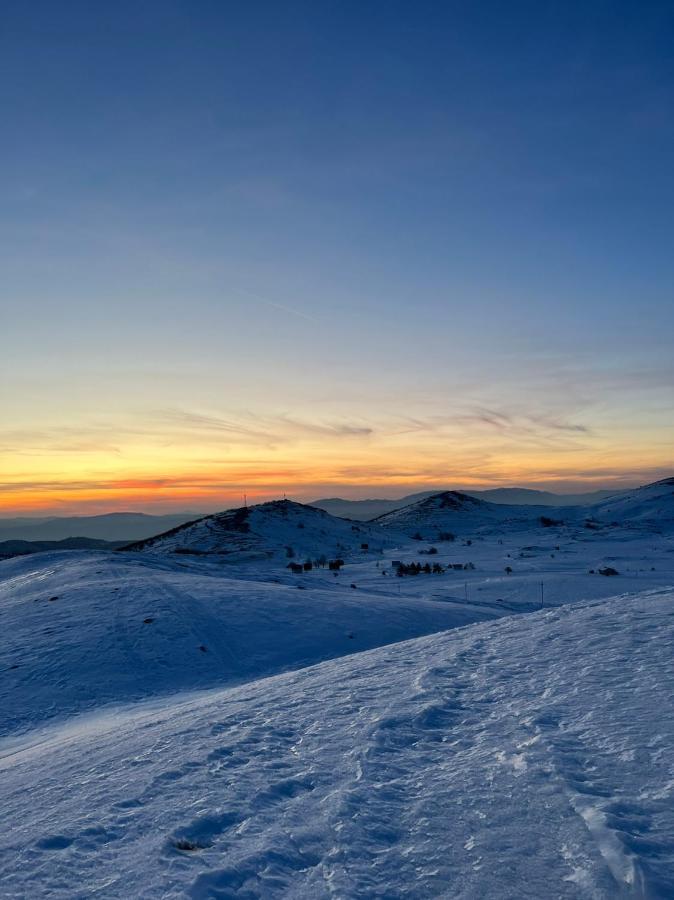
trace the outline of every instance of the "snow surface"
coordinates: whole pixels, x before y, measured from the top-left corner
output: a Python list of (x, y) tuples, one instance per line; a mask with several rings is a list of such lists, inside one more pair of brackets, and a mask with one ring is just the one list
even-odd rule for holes
[(669, 478), (607, 499), (596, 504), (591, 509), (599, 520), (609, 521), (628, 522), (635, 524), (651, 525), (657, 531), (674, 531), (674, 478)]
[(324, 587), (302, 590), (286, 576), (287, 584), (246, 580), (204, 567), (185, 567), (131, 554), (77, 552), (16, 558), (0, 566), (0, 736), (104, 704), (132, 701), (153, 695), (239, 682), (311, 664), (319, 661), (492, 617), (498, 613), (457, 603), (441, 603), (419, 597), (403, 597), (351, 589), (349, 583), (323, 578)]
[(419, 535), (428, 540), (438, 540), (442, 531), (463, 536), (491, 531), (501, 528), (510, 531), (534, 528), (541, 514), (550, 515), (555, 513), (546, 507), (518, 506), (491, 503), (460, 492), (446, 491), (423, 499), (377, 518), (375, 522), (386, 530), (390, 529), (411, 537)]
[[(493, 504), (434, 501), (408, 508), (405, 527), (347, 522), (287, 501), (206, 518), (126, 552), (54, 552), (0, 562), (0, 898), (257, 897), (674, 898), (674, 718), (671, 714), (674, 667), (674, 538), (671, 482), (664, 481), (578, 511), (563, 525), (543, 526), (532, 507), (491, 520)], [(287, 569), (289, 543), (299, 559), (339, 553), (346, 561), (339, 573), (320, 567), (297, 575)], [(458, 540), (435, 544), (404, 534), (421, 523), (432, 537), (448, 515), (464, 516)], [(441, 564), (443, 573), (395, 577), (397, 561)]]
[(22, 897), (439, 897), (671, 897), (674, 893), (674, 718), (670, 714), (674, 672), (674, 594), (654, 591), (643, 596), (562, 608), (426, 637), (191, 699), (176, 698), (62, 726), (6, 751), (0, 762), (0, 788), (6, 825), (0, 859), (3, 896)]

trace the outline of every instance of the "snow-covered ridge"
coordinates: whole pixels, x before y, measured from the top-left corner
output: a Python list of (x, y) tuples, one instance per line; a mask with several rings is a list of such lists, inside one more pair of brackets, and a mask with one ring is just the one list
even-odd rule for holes
[(563, 526), (572, 531), (607, 528), (647, 530), (663, 533), (674, 532), (674, 479), (669, 478), (628, 492), (623, 492), (588, 506), (560, 507), (496, 504), (459, 492), (449, 491), (436, 494), (381, 516), (372, 521), (382, 527), (429, 540), (440, 540), (443, 533), (455, 533), (463, 537), (485, 533), (489, 534), (521, 531), (533, 528)]
[(573, 531), (596, 528), (632, 528), (666, 533), (674, 531), (674, 479), (667, 479), (629, 492), (623, 492), (589, 506), (559, 507), (497, 504), (457, 491), (445, 491), (429, 496), (366, 522), (338, 518), (316, 507), (285, 500), (236, 509), (208, 516), (124, 548), (156, 554), (178, 553), (195, 555), (216, 554), (231, 561), (289, 558), (301, 561), (321, 557), (353, 557), (367, 548), (368, 552), (380, 552), (412, 537), (435, 541), (452, 534), (466, 538), (481, 534), (502, 534), (562, 525)]
[(337, 518), (317, 508), (287, 500), (281, 500), (228, 511), (205, 517), (150, 539), (133, 544), (124, 549), (152, 553), (219, 554), (235, 560), (284, 557), (301, 561), (325, 556), (335, 558), (362, 552), (364, 548), (374, 553), (395, 543), (386, 533), (376, 525)]
[(651, 484), (645, 485), (632, 491), (620, 494), (602, 501), (588, 508), (598, 519), (607, 522), (616, 521), (622, 524), (626, 523), (652, 525), (655, 529), (665, 532), (674, 530), (674, 478), (667, 478)]
[(0, 761), (0, 794), (8, 827), (0, 860), (0, 881), (7, 896), (68, 898), (141, 896), (147, 898), (391, 896), (473, 898), (665, 898), (674, 895), (674, 719), (667, 715), (674, 687), (674, 595), (670, 592), (561, 608), (398, 644), (192, 700), (178, 697), (161, 707), (140, 707), (41, 736), (42, 744), (15, 745)]
[(492, 503), (457, 491), (446, 491), (431, 496), (377, 518), (373, 521), (384, 529), (401, 532), (410, 537), (420, 537), (427, 540), (442, 540), (445, 534), (465, 536), (504, 526), (512, 530), (533, 527), (542, 514), (550, 515), (549, 507), (513, 506)]

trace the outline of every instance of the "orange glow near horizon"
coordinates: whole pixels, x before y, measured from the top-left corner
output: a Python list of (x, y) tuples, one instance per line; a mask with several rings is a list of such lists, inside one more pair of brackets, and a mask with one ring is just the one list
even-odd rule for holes
[(0, 515), (93, 514), (123, 510), (207, 512), (242, 504), (245, 493), (250, 503), (286, 496), (303, 501), (338, 495), (347, 497), (398, 496), (426, 489), (519, 486), (565, 491), (632, 486), (670, 475), (674, 433), (659, 432), (657, 441), (646, 427), (642, 432), (606, 428), (605, 433), (563, 425), (556, 421), (481, 412), (477, 415), (412, 419), (390, 416), (377, 420), (317, 420), (286, 416), (223, 416), (188, 413), (155, 422), (127, 414), (115, 422), (46, 427), (40, 432), (14, 430), (0, 447)]
[(618, 488), (664, 477), (669, 471), (645, 471), (642, 476), (630, 479), (617, 472), (584, 473), (580, 476), (574, 468), (551, 470), (541, 467), (492, 473), (492, 478), (464, 476), (448, 470), (432, 470), (425, 474), (413, 471), (379, 476), (367, 464), (359, 475), (356, 465), (350, 468), (348, 482), (339, 469), (299, 468), (278, 470), (252, 468), (146, 477), (134, 477), (73, 481), (57, 479), (28, 484), (17, 481), (0, 493), (0, 515), (88, 515), (131, 510), (161, 513), (182, 510), (207, 511), (241, 505), (245, 494), (249, 504), (287, 496), (302, 501), (311, 501), (323, 496), (341, 495), (353, 498), (373, 496), (375, 491), (384, 496), (399, 496), (416, 491), (457, 487), (480, 489), (503, 486), (534, 486), (541, 489), (582, 491), (614, 486)]

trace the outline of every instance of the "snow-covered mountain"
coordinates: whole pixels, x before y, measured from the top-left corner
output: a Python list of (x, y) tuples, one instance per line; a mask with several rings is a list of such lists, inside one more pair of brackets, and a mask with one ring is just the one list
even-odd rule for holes
[(376, 524), (358, 523), (334, 517), (322, 510), (288, 500), (282, 500), (227, 511), (203, 518), (147, 540), (133, 544), (126, 549), (157, 554), (175, 553), (190, 554), (217, 554), (233, 561), (282, 557), (299, 562), (308, 559), (344, 557), (365, 552), (378, 552), (394, 543), (390, 536)]
[(449, 534), (464, 537), (497, 529), (521, 530), (534, 527), (542, 512), (549, 516), (549, 508), (511, 506), (491, 503), (457, 491), (446, 491), (423, 499), (373, 520), (373, 524), (377, 524), (384, 529), (431, 541), (440, 541)]
[(674, 896), (674, 717), (665, 715), (674, 692), (674, 596), (671, 592), (563, 608), (422, 638), (196, 698), (183, 695), (67, 723), (0, 747), (0, 794), (6, 827), (0, 861), (0, 881), (6, 897), (99, 898), (333, 897), (502, 898), (595, 898), (666, 898)]
[(386, 529), (393, 529), (410, 537), (419, 536), (426, 540), (439, 541), (443, 533), (451, 533), (461, 537), (469, 537), (480, 534), (511, 533), (562, 525), (568, 530), (615, 529), (650, 530), (665, 533), (674, 532), (674, 479), (666, 479), (628, 492), (622, 492), (587, 506), (554, 507), (526, 505), (512, 505), (492, 503), (461, 492), (449, 491), (433, 495), (379, 517), (372, 522)]
[[(605, 490), (576, 494), (557, 494), (552, 492), (526, 488), (508, 487), (478, 490), (458, 489), (459, 493), (497, 504), (514, 505), (563, 507), (572, 506), (588, 506), (615, 495), (613, 491)], [(311, 505), (325, 510), (335, 516), (362, 521), (370, 520), (444, 491), (437, 489), (412, 494), (394, 499), (383, 499), (348, 500), (341, 498), (329, 498), (313, 501)]]

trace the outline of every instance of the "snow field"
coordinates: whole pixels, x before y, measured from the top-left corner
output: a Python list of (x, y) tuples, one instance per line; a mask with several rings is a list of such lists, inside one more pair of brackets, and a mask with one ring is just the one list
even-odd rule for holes
[[(674, 685), (674, 595), (654, 592), (643, 596), (578, 605), (425, 637), (199, 697), (155, 702), (144, 717), (141, 704), (98, 722), (96, 730), (50, 735), (48, 761), (33, 747), (15, 748), (0, 771), (5, 814), (10, 825), (0, 859), (0, 874), (6, 896), (101, 897), (313, 897), (394, 896), (433, 897), (670, 897), (674, 888), (673, 720), (665, 715)], [(28, 790), (41, 802), (26, 804)]]

